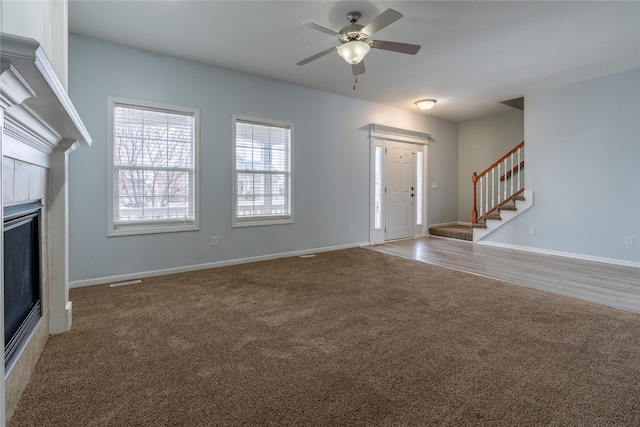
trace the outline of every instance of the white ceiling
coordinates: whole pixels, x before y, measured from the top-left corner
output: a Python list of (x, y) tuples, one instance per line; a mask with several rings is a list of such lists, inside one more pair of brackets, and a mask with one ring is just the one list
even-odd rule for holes
[[(515, 110), (499, 102), (550, 88), (640, 67), (640, 1), (502, 2), (358, 1), (123, 1), (69, 0), (69, 28), (72, 33), (184, 58), (416, 112), (414, 101), (421, 98), (436, 98), (439, 104), (426, 114), (455, 121), (462, 121)], [(360, 24), (365, 25), (388, 8), (392, 8), (403, 14), (403, 18), (376, 33), (372, 38), (422, 45), (422, 49), (414, 56), (374, 49), (365, 58), (367, 72), (361, 76), (354, 92), (351, 67), (334, 52), (302, 67), (296, 62), (340, 43), (330, 35), (305, 27), (302, 23), (313, 22), (337, 31), (347, 23), (346, 14), (353, 10), (361, 12)]]

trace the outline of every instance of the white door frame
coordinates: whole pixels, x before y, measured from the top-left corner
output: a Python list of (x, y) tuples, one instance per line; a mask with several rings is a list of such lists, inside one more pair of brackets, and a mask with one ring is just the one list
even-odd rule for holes
[(385, 204), (384, 185), (385, 181), (384, 170), (384, 157), (385, 141), (393, 141), (414, 144), (417, 153), (422, 152), (423, 164), (422, 175), (423, 179), (422, 188), (422, 223), (414, 225), (414, 237), (425, 236), (427, 226), (428, 174), (428, 144), (432, 134), (371, 123), (370, 128), (370, 244), (384, 243), (385, 239), (385, 221), (384, 208)]

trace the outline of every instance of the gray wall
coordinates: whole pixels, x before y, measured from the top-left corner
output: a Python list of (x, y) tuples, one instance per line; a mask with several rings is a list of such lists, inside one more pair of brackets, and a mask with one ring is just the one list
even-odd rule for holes
[(480, 173), (520, 143), (524, 138), (524, 111), (515, 111), (498, 115), (459, 123), (458, 160), (458, 221), (465, 222), (471, 222), (473, 199), (473, 186), (471, 177), (474, 172)]
[[(428, 194), (428, 219), (430, 223), (451, 221), (457, 216), (457, 159), (458, 127), (456, 123), (250, 75), (71, 35), (69, 50), (69, 74), (70, 96), (94, 140), (92, 148), (76, 150), (70, 157), (70, 278), (72, 282), (295, 251), (367, 242), (369, 238), (369, 153), (368, 124), (372, 122), (435, 134), (429, 152), (429, 180), (439, 182), (439, 189)], [(107, 237), (106, 196), (107, 153), (106, 148), (107, 95), (199, 108), (201, 116), (200, 185), (200, 231), (136, 236)], [(233, 113), (295, 123), (294, 148), (294, 182), (295, 224), (231, 229), (231, 181), (232, 117)], [(219, 236), (219, 247), (212, 247), (210, 243), (213, 235)]]
[[(534, 206), (524, 213), (489, 236), (487, 240), (491, 242), (633, 262), (640, 262), (640, 69), (608, 76), (525, 96), (526, 179), (528, 188), (534, 191)], [(633, 237), (633, 246), (624, 246), (625, 235)], [(532, 236), (528, 233), (529, 227), (536, 227), (536, 234)]]

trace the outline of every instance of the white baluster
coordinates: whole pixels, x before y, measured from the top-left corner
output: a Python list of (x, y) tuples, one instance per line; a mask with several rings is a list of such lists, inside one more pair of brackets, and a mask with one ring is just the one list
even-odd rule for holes
[(483, 185), (482, 187), (484, 176), (479, 179), (478, 185), (480, 189), (479, 206), (479, 216), (481, 216), (482, 215), (484, 211), (483, 210), (484, 204), (483, 199), (484, 201), (483, 194)]
[(492, 168), (491, 173), (491, 207), (493, 208), (495, 205), (495, 168)]
[(506, 159), (502, 162), (504, 162), (504, 174), (503, 193), (503, 200), (506, 199), (507, 195), (507, 172), (508, 168), (507, 161)]
[(485, 186), (486, 195), (485, 206), (485, 214), (489, 209), (489, 188), (488, 186), (489, 182), (488, 178), (488, 174), (486, 175)]
[(497, 168), (497, 179), (496, 184), (497, 182), (497, 191), (498, 201), (500, 198), (500, 193), (501, 195), (500, 186), (501, 167), (501, 165), (502, 164), (498, 163)]
[(511, 185), (510, 196), (513, 195), (514, 191), (513, 186), (514, 178), (516, 178), (512, 175), (515, 173), (514, 166), (514, 153), (512, 153), (510, 157), (511, 157), (511, 180), (510, 178)]
[(519, 191), (522, 188), (520, 184), (520, 176), (522, 171), (520, 170), (521, 168), (521, 153), (522, 147), (518, 149), (518, 168), (519, 166), (517, 181), (517, 187)]

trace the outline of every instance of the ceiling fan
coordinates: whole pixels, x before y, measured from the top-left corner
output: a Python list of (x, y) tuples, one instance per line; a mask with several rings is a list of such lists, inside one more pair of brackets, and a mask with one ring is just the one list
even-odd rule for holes
[(308, 23), (302, 24), (308, 27), (336, 37), (341, 44), (318, 53), (297, 63), (301, 66), (335, 51), (348, 63), (352, 65), (353, 76), (365, 73), (365, 68), (363, 60), (365, 56), (372, 48), (385, 50), (414, 55), (420, 50), (421, 46), (419, 45), (378, 40), (368, 40), (373, 34), (403, 17), (402, 14), (392, 9), (388, 9), (365, 26), (356, 23), (362, 15), (358, 11), (348, 12), (347, 17), (350, 24), (345, 26), (337, 32), (314, 23)]

